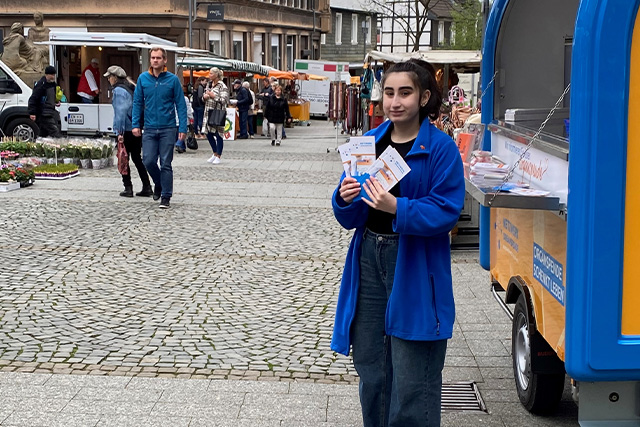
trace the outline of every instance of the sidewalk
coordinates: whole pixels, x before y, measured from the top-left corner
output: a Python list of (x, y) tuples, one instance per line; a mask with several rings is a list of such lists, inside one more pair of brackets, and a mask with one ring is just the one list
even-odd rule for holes
[[(8, 426), (361, 426), (356, 374), (349, 358), (334, 354), (329, 347), (339, 280), (350, 235), (332, 217), (329, 201), (342, 169), (335, 146), (345, 140), (328, 122), (312, 121), (311, 126), (289, 129), (281, 147), (272, 147), (266, 138), (226, 142), (220, 166), (205, 163), (211, 152), (206, 141), (198, 141), (201, 149), (174, 156), (174, 194), (169, 211), (160, 210), (150, 198), (120, 198), (121, 181), (116, 169), (82, 170), (79, 177), (64, 181), (39, 181), (29, 188), (0, 195), (3, 211), (11, 213), (1, 220), (0, 241), (3, 251), (0, 303), (0, 426)], [(511, 365), (511, 324), (490, 294), (488, 273), (478, 266), (475, 252), (457, 252), (452, 256), (457, 319), (444, 370), (444, 382), (476, 381), (488, 412), (444, 412), (442, 426), (577, 426), (577, 410), (567, 387), (559, 411), (554, 417), (534, 417), (523, 410), (516, 395)], [(141, 185), (134, 176), (135, 191)]]

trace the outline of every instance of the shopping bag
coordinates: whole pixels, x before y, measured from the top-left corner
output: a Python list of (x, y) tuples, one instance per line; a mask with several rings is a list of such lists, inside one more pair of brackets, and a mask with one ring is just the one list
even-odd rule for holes
[(207, 125), (210, 127), (218, 127), (226, 125), (226, 110), (222, 109), (213, 109), (209, 111), (209, 115), (207, 121)]
[(126, 150), (123, 140), (120, 138), (118, 138), (117, 146), (117, 150), (118, 170), (121, 175), (129, 175), (129, 156)]

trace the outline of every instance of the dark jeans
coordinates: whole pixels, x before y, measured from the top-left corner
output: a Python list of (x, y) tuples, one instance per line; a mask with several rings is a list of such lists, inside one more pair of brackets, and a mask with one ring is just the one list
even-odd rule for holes
[[(142, 138), (143, 162), (155, 186), (159, 186), (162, 190), (161, 197), (168, 198), (172, 197), (173, 183), (173, 172), (171, 163), (173, 158), (173, 150), (175, 142), (177, 138), (177, 128), (173, 127), (168, 128), (154, 129), (145, 128)], [(160, 162), (160, 167), (158, 167), (158, 159)]]
[(84, 97), (79, 97), (82, 99), (82, 103), (87, 104), (91, 104), (93, 103), (93, 99), (89, 99)]
[(247, 119), (248, 127), (248, 131), (249, 135), (253, 136), (254, 134), (254, 123), (255, 115), (248, 115), (248, 121)]
[[(130, 159), (134, 164), (140, 177), (143, 186), (150, 186), (150, 180), (146, 169), (143, 163), (141, 154), (142, 146), (142, 137), (135, 137), (131, 131), (127, 131), (123, 134), (125, 147)], [(127, 174), (122, 176), (123, 183), (125, 187), (132, 187), (132, 184), (129, 165), (127, 163)]]
[(57, 110), (54, 116), (46, 116), (38, 117), (37, 124), (39, 128), (39, 137), (48, 137), (59, 138), (63, 136), (58, 125), (59, 120)]
[(220, 157), (222, 153), (223, 149), (223, 139), (219, 133), (220, 132), (211, 133), (213, 132), (208, 132), (206, 135), (214, 154), (216, 154)]
[(359, 391), (364, 427), (385, 427), (440, 426), (442, 374), (447, 344), (447, 340), (431, 341), (409, 341), (385, 335), (385, 319), (388, 300), (392, 290), (398, 249), (398, 236), (378, 234), (365, 230), (360, 261), (360, 285), (355, 317), (352, 326), (352, 350), (354, 365), (360, 377)]
[(204, 111), (204, 107), (197, 107), (195, 108), (194, 109), (194, 126), (195, 130), (194, 130), (197, 135), (201, 134), (201, 132), (203, 127)]
[(244, 111), (239, 111), (239, 138), (245, 138), (248, 136), (247, 132), (248, 110)]

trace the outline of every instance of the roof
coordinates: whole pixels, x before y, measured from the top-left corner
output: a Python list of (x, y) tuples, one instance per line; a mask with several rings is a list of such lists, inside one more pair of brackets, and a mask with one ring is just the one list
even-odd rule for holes
[(470, 50), (429, 50), (427, 51), (422, 51), (403, 53), (390, 53), (375, 51), (370, 51), (365, 58), (365, 63), (374, 60), (378, 60), (392, 62), (403, 62), (413, 58), (422, 59), (432, 64), (448, 64), (460, 70), (479, 71), (482, 55), (480, 51)]
[(431, 0), (429, 6), (429, 12), (428, 14), (430, 19), (435, 19), (442, 18), (447, 19), (452, 19), (452, 15), (451, 12), (453, 8), (453, 2), (450, 0)]
[(360, 12), (364, 12), (368, 14), (372, 14), (376, 12), (370, 9), (372, 8), (368, 8), (363, 5), (362, 2), (367, 0), (330, 0), (330, 7), (339, 9), (350, 10)]

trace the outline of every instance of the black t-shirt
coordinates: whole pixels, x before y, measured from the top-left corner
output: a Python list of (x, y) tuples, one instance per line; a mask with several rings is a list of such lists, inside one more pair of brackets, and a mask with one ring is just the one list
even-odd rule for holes
[[(366, 227), (374, 233), (383, 234), (398, 234), (393, 231), (392, 222), (395, 218), (395, 214), (392, 214), (375, 209), (370, 207), (367, 220)], [(402, 143), (396, 143), (391, 140), (391, 130), (384, 135), (384, 136), (376, 145), (376, 159), (380, 156), (388, 146), (395, 148), (403, 159), (404, 159), (411, 149), (415, 141), (415, 139)], [(389, 192), (396, 197), (401, 197), (400, 183), (397, 183)]]

